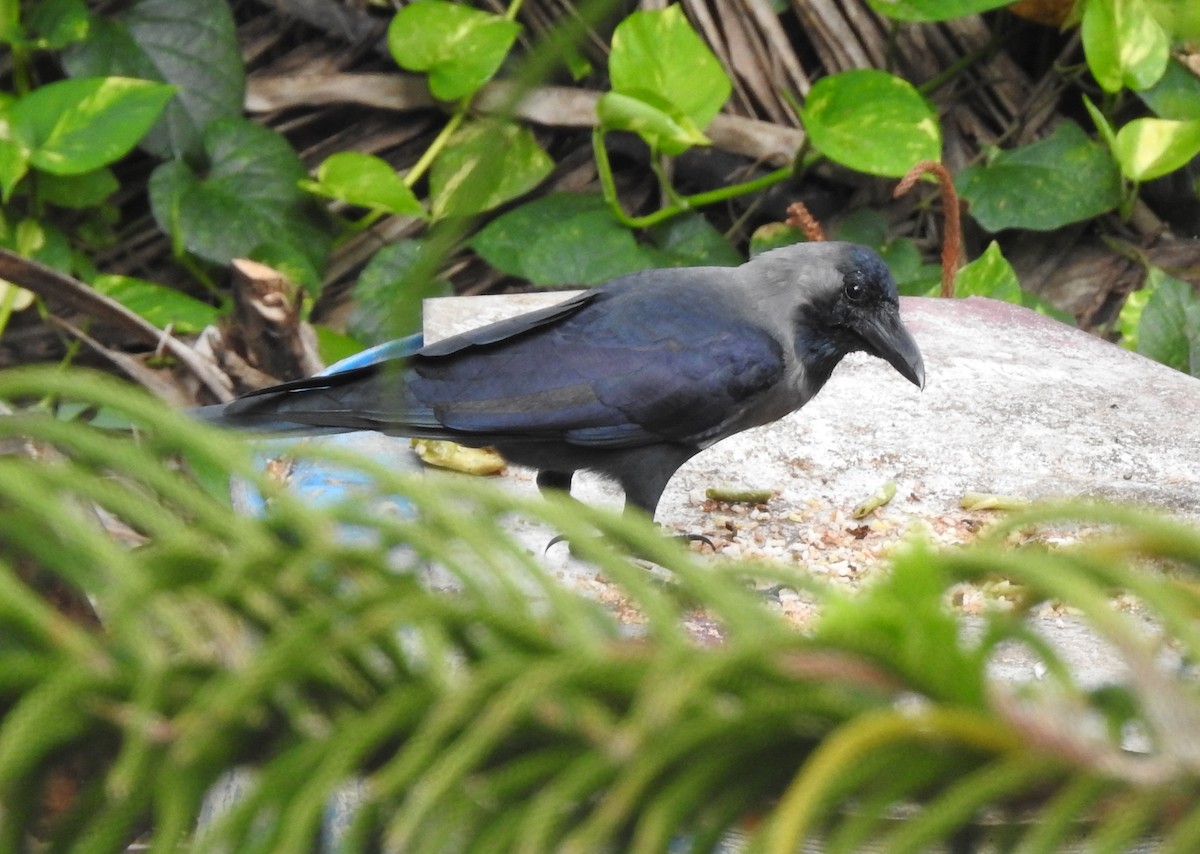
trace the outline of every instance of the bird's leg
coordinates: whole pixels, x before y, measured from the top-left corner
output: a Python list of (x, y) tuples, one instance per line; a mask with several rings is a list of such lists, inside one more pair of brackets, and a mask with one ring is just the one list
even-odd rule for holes
[(574, 472), (570, 471), (539, 470), (536, 477), (536, 484), (544, 496), (549, 490), (556, 490), (561, 491), (569, 495)]
[[(648, 464), (638, 469), (638, 478), (623, 478), (622, 485), (626, 493), (625, 514), (632, 515), (644, 513), (653, 519), (659, 502), (668, 482), (679, 465), (695, 453), (695, 449), (685, 449), (685, 453), (677, 459), (673, 459), (665, 466), (653, 464), (654, 460), (647, 460)], [(688, 534), (674, 535), (685, 542), (702, 542), (715, 552), (715, 545), (705, 534)]]
[[(574, 500), (570, 492), (574, 471), (560, 471), (548, 470), (539, 470), (536, 476), (536, 482), (540, 492), (544, 496), (553, 491), (562, 492)], [(563, 542), (566, 538), (562, 534), (554, 536), (545, 547), (544, 553), (559, 542)]]

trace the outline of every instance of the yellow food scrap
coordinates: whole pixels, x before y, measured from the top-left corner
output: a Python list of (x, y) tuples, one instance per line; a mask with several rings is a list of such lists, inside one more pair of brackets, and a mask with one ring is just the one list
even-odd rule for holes
[(863, 519), (872, 512), (890, 502), (895, 495), (897, 488), (895, 482), (889, 480), (867, 499), (855, 507), (852, 513), (853, 519)]
[(505, 461), (494, 449), (467, 447), (447, 440), (417, 439), (413, 438), (411, 445), (421, 460), (429, 465), (474, 475), (484, 476), (498, 474), (504, 470), (506, 465)]

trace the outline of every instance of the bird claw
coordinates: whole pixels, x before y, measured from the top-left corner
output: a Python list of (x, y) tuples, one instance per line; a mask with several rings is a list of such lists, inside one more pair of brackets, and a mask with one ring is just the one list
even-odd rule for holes
[[(697, 542), (707, 545), (709, 549), (715, 552), (716, 548), (712, 540), (708, 536), (701, 534), (688, 533), (684, 534), (673, 535), (672, 538), (686, 543)], [(553, 537), (547, 544), (543, 552), (543, 556), (547, 555), (552, 547), (560, 543), (567, 542), (570, 549), (570, 543), (565, 535), (560, 534)]]

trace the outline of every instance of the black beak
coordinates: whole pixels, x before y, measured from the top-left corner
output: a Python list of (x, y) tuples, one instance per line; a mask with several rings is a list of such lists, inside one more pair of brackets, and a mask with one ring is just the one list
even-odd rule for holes
[(923, 360), (917, 344), (901, 321), (898, 307), (888, 306), (856, 323), (856, 330), (866, 342), (867, 352), (888, 362), (903, 376), (923, 390), (925, 380)]

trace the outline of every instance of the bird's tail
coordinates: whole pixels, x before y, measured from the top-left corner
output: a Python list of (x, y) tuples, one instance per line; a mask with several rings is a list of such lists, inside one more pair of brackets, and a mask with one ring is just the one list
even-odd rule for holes
[(387, 400), (393, 404), (393, 415), (400, 426), (405, 422), (401, 413), (413, 408), (413, 402), (396, 389), (403, 389), (402, 370), (403, 361), (418, 351), (424, 344), (423, 336), (418, 333), (373, 347), (333, 364), (316, 376), (286, 383), (254, 392), (226, 403), (193, 408), (189, 413), (196, 419), (221, 427), (264, 433), (318, 435), (340, 433), (368, 429), (385, 429), (392, 424), (389, 419), (373, 420), (355, 414), (354, 389), (361, 384), (370, 387), (362, 403)]
[(410, 430), (420, 430), (425, 421), (432, 421), (432, 415), (409, 396), (403, 363), (397, 361), (381, 363), (293, 381), (253, 392), (226, 403), (195, 408), (190, 412), (196, 418), (218, 426), (263, 433), (319, 435), (365, 430), (372, 430), (399, 435), (423, 435)]
[(283, 415), (267, 411), (241, 411), (232, 405), (241, 402), (237, 400), (227, 403), (209, 405), (193, 408), (187, 411), (193, 418), (215, 426), (258, 433), (284, 435), (288, 434), (321, 435), (349, 432), (356, 428), (336, 426), (323, 427), (288, 419)]

